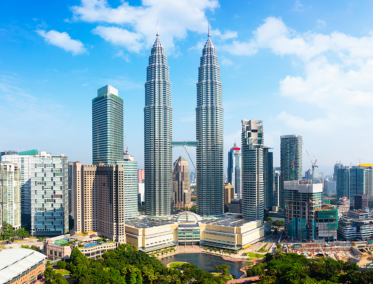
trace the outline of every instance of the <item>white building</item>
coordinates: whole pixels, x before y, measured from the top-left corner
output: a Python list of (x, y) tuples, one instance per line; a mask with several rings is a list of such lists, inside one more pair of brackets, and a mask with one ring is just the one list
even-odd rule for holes
[(133, 219), (138, 217), (138, 189), (137, 180), (138, 182), (137, 170), (138, 166), (136, 161), (134, 161), (134, 157), (126, 153), (124, 156), (124, 163), (121, 162), (117, 164), (123, 164), (124, 168), (124, 184), (125, 196), (124, 194), (125, 202), (125, 220)]
[(9, 162), (0, 162), (0, 229), (2, 226), (3, 222), (6, 222), (12, 226), (14, 230), (21, 227), (21, 212), (20, 189), (20, 167), (18, 164)]
[(59, 235), (63, 234), (69, 230), (68, 223), (68, 158), (63, 155), (57, 156), (51, 154), (43, 151), (33, 150), (21, 152), (17, 154), (3, 155), (1, 160), (19, 164), (20, 168), (21, 196), (21, 220), (22, 226), (30, 225), (32, 235)]

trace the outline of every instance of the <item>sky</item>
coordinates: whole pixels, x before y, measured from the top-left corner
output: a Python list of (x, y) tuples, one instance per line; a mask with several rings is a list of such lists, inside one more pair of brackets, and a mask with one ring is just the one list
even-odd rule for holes
[[(173, 140), (195, 141), (196, 86), (202, 48), (207, 39), (208, 20), (211, 26), (211, 38), (219, 58), (223, 88), (225, 169), (227, 164), (227, 153), (234, 143), (241, 144), (241, 119), (263, 119), (265, 145), (274, 148), (274, 167), (280, 164), (280, 135), (298, 134), (303, 136), (303, 173), (316, 158), (319, 172), (332, 173), (334, 163), (339, 160), (346, 166), (373, 162), (372, 142), (373, 138), (373, 34), (372, 1), (270, 0), (229, 1), (225, 0), (154, 0), (132, 1), (106, 0), (25, 1), (1, 0), (0, 7), (0, 150), (19, 150), (37, 149), (68, 156), (70, 161), (79, 161), (85, 164), (92, 164), (92, 100), (97, 94), (97, 89), (108, 84), (118, 89), (119, 95), (124, 101), (124, 133), (129, 151), (142, 169), (144, 161), (144, 117), (146, 70), (151, 47), (156, 37), (158, 20), (160, 37), (166, 51), (172, 84)], [(189, 147), (188, 151), (195, 165), (195, 149)], [(176, 161), (182, 149), (175, 148), (173, 154)], [(189, 160), (186, 153), (182, 152), (182, 156)]]

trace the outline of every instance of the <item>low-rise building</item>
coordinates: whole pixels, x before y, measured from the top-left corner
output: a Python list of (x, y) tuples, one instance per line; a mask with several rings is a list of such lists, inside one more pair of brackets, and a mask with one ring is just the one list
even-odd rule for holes
[(16, 249), (8, 249), (0, 251), (0, 283), (24, 284), (25, 283), (29, 284), (34, 283), (39, 279), (41, 279), (44, 273), (45, 269), (45, 262), (46, 256), (39, 252), (29, 249), (20, 248)]
[(341, 197), (340, 197), (338, 201), (337, 207), (339, 211), (340, 214), (347, 213), (350, 209), (350, 200), (345, 196)]
[(338, 239), (345, 241), (356, 241), (365, 240), (373, 238), (373, 219), (368, 213), (360, 211), (350, 211), (348, 214), (340, 218), (338, 228)]
[(337, 240), (338, 220), (338, 209), (329, 206), (316, 210), (316, 239), (321, 240), (329, 241), (333, 241)]

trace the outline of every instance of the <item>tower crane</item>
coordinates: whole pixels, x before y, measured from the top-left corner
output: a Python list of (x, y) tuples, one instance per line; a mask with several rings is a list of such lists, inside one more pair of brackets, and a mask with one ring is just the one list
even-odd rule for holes
[(308, 156), (310, 159), (312, 167), (312, 185), (314, 182), (314, 168), (319, 166), (316, 165), (317, 160), (316, 158), (315, 162), (311, 161), (313, 160), (311, 159), (309, 154), (307, 150), (306, 151), (306, 152)]

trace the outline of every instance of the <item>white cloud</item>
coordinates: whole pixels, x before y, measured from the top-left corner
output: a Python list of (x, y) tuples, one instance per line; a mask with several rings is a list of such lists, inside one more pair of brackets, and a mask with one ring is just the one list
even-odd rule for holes
[(292, 10), (295, 11), (301, 11), (299, 12), (303, 11), (303, 5), (300, 0), (296, 0), (295, 2)]
[(279, 94), (284, 98), (288, 99), (292, 108), (281, 110), (273, 119), (272, 123), (279, 123), (282, 134), (296, 133), (301, 134), (308, 145), (312, 145), (314, 154), (319, 157), (321, 166), (331, 166), (337, 160), (355, 161), (360, 157), (369, 160), (373, 160), (369, 141), (373, 141), (373, 134), (370, 130), (373, 126), (373, 79), (373, 31), (366, 36), (356, 37), (339, 32), (334, 32), (327, 34), (311, 32), (300, 33), (286, 26), (282, 20), (278, 18), (269, 17), (253, 33), (253, 38), (245, 42), (234, 40), (232, 44), (223, 46), (225, 50), (233, 54), (244, 55), (252, 55), (262, 48), (266, 48), (281, 56), (294, 56), (301, 60), (300, 67), (304, 67), (304, 76), (287, 75), (279, 81)]
[(142, 42), (142, 35), (137, 33), (131, 32), (127, 30), (115, 27), (111, 27), (97, 26), (92, 32), (99, 35), (107, 41), (111, 42), (112, 44), (122, 46), (128, 50), (132, 52), (139, 52), (143, 45)]
[[(157, 20), (159, 20), (159, 27), (162, 44), (171, 52), (175, 47), (175, 40), (185, 39), (188, 31), (200, 33), (207, 33), (207, 19), (205, 15), (206, 10), (213, 11), (220, 6), (217, 0), (165, 0), (161, 1), (157, 0), (143, 0), (141, 6), (132, 6), (126, 2), (115, 8), (110, 7), (106, 0), (82, 0), (81, 5), (72, 7), (73, 15), (73, 20), (79, 20), (92, 23), (105, 23), (126, 26), (121, 28), (115, 27), (99, 27), (94, 30), (106, 40), (114, 44), (123, 46), (133, 52), (138, 52), (143, 48), (148, 47), (153, 43), (155, 39)], [(119, 33), (120, 39), (116, 40), (114, 32)]]
[(319, 29), (320, 28), (325, 27), (326, 26), (326, 22), (322, 20), (318, 19), (317, 21)]
[(114, 54), (113, 57), (113, 58), (118, 57), (123, 59), (127, 62), (130, 62), (130, 59), (129, 54), (124, 54), (123, 50), (120, 50)]
[(87, 52), (87, 51), (82, 42), (78, 40), (71, 39), (71, 37), (65, 32), (60, 33), (60, 32), (53, 30), (51, 30), (47, 32), (44, 30), (37, 30), (37, 33), (43, 37), (48, 44), (51, 44), (59, 47), (64, 49), (66, 51), (71, 52), (75, 55), (81, 54)]
[(224, 66), (229, 66), (233, 65), (233, 61), (230, 60), (230, 59), (223, 57), (221, 59), (221, 64)]

